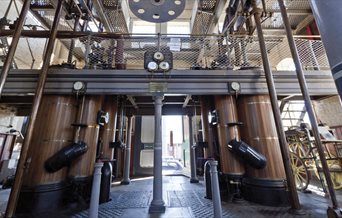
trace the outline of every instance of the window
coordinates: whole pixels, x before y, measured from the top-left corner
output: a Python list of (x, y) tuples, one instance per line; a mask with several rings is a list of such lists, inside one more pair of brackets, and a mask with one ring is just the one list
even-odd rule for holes
[(168, 22), (167, 25), (167, 34), (190, 34), (190, 22)]

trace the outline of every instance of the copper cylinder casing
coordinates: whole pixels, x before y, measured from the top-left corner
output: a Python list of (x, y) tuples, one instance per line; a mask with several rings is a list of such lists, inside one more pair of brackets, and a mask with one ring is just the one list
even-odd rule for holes
[(244, 124), (241, 128), (240, 126), (242, 140), (258, 151), (266, 157), (267, 161), (266, 167), (262, 169), (256, 169), (247, 165), (246, 166), (246, 173), (248, 177), (253, 178), (275, 180), (285, 180), (286, 177), (277, 134), (276, 128), (269, 96), (263, 95), (257, 96), (240, 96), (238, 102), (238, 114), (240, 119)]
[(106, 96), (104, 100), (104, 103), (102, 109), (103, 111), (108, 112), (109, 116), (109, 118), (108, 123), (104, 125), (101, 129), (100, 133), (100, 137), (102, 141), (102, 155), (104, 158), (113, 159), (113, 153), (114, 149), (109, 147), (110, 143), (115, 141), (116, 130), (117, 120), (118, 105), (118, 101), (116, 96)]
[(103, 100), (103, 96), (86, 96), (83, 113), (82, 116), (81, 123), (87, 125), (87, 127), (81, 129), (79, 141), (80, 140), (84, 142), (89, 146), (87, 152), (79, 157), (72, 161), (69, 171), (69, 176), (73, 178), (82, 178), (91, 176), (93, 174), (96, 155), (97, 146), (99, 133), (99, 126), (97, 123), (97, 113), (101, 108)]
[(203, 141), (208, 143), (208, 147), (206, 148), (204, 148), (204, 158), (208, 158), (213, 157), (213, 146), (212, 139), (210, 131), (210, 126), (208, 118), (209, 113), (211, 109), (210, 108), (211, 97), (209, 96), (201, 96), (201, 117), (202, 123), (201, 121), (202, 127)]
[(227, 145), (231, 140), (240, 138), (239, 131), (237, 126), (227, 126), (227, 123), (235, 123), (239, 121), (237, 112), (236, 103), (235, 97), (231, 96), (215, 96), (215, 107), (218, 113), (219, 123), (218, 121), (217, 128), (218, 136), (220, 152), (220, 157), (221, 171), (225, 174), (233, 176), (242, 176), (245, 172), (244, 166), (242, 162), (230, 151)]
[(45, 170), (44, 165), (45, 161), (63, 148), (73, 143), (74, 129), (71, 124), (74, 122), (77, 112), (77, 107), (76, 98), (73, 96), (43, 96), (42, 102), (38, 112), (37, 118), (32, 137), (32, 142), (29, 148), (27, 157), (28, 168), (25, 170), (23, 180), (23, 186), (33, 186), (57, 183), (65, 180), (67, 176), (67, 166), (58, 171), (53, 173), (49, 173)]

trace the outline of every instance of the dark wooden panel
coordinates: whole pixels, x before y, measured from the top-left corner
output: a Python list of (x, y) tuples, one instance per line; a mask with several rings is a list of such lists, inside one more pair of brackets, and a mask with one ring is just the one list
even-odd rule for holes
[(210, 96), (201, 96), (201, 115), (202, 127), (202, 131), (203, 141), (208, 143), (208, 148), (204, 148), (204, 158), (214, 157), (213, 156), (213, 148), (212, 137), (210, 132), (210, 128), (209, 124), (208, 115), (211, 109), (211, 103), (212, 97)]
[(227, 145), (231, 140), (235, 139), (239, 139), (240, 137), (237, 127), (227, 127), (227, 123), (239, 122), (238, 117), (236, 105), (235, 97), (231, 96), (215, 96), (215, 104), (219, 119), (219, 123), (217, 125), (219, 143), (220, 151), (220, 159), (221, 169), (224, 174), (235, 175), (243, 175), (245, 171), (243, 165), (237, 157), (229, 150)]

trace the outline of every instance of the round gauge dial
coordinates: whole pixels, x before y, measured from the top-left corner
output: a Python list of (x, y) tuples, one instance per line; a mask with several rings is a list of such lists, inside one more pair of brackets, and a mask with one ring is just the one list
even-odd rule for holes
[(231, 89), (235, 91), (240, 91), (241, 88), (240, 83), (236, 82), (232, 82), (231, 85)]
[(76, 81), (75, 83), (74, 81), (73, 88), (75, 91), (80, 91), (84, 89), (85, 89), (85, 84), (84, 83), (80, 81)]

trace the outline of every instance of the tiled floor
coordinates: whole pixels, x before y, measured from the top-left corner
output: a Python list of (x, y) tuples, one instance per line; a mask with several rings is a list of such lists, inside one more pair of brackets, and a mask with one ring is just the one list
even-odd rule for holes
[[(205, 189), (203, 181), (197, 184), (191, 184), (188, 178), (183, 176), (164, 176), (163, 180), (164, 189), (164, 193), (163, 197), (166, 205), (166, 213), (149, 215), (148, 210), (149, 204), (152, 199), (152, 178), (141, 179), (135, 181), (133, 180), (131, 184), (127, 186), (114, 185), (112, 189), (112, 201), (100, 206), (99, 217), (105, 218), (110, 217), (136, 218), (173, 217), (192, 217), (209, 218), (213, 217), (213, 208), (212, 201), (205, 198)], [(237, 203), (232, 203), (222, 202), (222, 209), (223, 217), (275, 217), (318, 217), (316, 218), (326, 217), (326, 210), (328, 205), (329, 199), (324, 198), (311, 193), (300, 193), (300, 198), (306, 215), (296, 216), (288, 213), (289, 207), (272, 207), (262, 206), (244, 201)], [(84, 211), (73, 216), (75, 218), (87, 217), (88, 212)]]
[[(120, 183), (115, 183), (112, 188), (111, 196), (112, 200), (110, 202), (100, 205), (99, 210), (99, 218), (151, 218), (180, 217), (189, 218), (193, 217), (208, 218), (213, 218), (213, 208), (212, 201), (205, 198), (205, 188), (203, 180), (199, 183), (191, 184), (188, 177), (182, 176), (163, 176), (163, 198), (165, 202), (166, 210), (164, 214), (148, 214), (149, 205), (152, 199), (152, 190), (153, 178), (149, 177), (137, 179), (132, 179), (131, 185), (120, 185)], [(316, 218), (326, 217), (326, 210), (329, 203), (329, 199), (317, 195), (313, 193), (299, 193), (301, 203), (306, 213), (305, 215), (296, 216), (288, 213), (289, 207), (272, 207), (262, 206), (244, 201), (239, 201), (239, 203), (232, 203), (222, 202), (222, 211), (223, 217), (271, 217), (318, 217)], [(88, 217), (88, 210), (76, 213), (41, 214), (35, 217), (64, 218), (62, 217), (83, 218)], [(9, 192), (9, 190), (0, 191), (0, 209), (4, 211)], [(342, 204), (341, 194), (338, 198)]]

